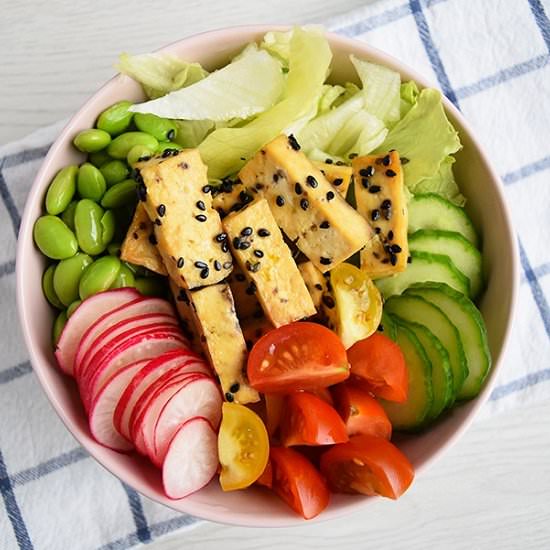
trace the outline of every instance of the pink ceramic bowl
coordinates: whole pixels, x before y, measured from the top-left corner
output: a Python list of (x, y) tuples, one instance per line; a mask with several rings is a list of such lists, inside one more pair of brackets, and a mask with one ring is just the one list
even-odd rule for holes
[[(34, 222), (40, 214), (47, 186), (56, 172), (66, 164), (82, 162), (83, 156), (70, 144), (77, 131), (93, 126), (98, 114), (114, 102), (124, 99), (139, 101), (144, 99), (140, 86), (128, 77), (118, 75), (101, 88), (75, 115), (52, 146), (37, 176), (28, 198), (20, 230), (17, 257), (17, 294), (20, 319), (34, 369), (49, 399), (66, 426), (91, 455), (116, 476), (143, 494), (174, 509), (213, 521), (240, 525), (273, 527), (303, 524), (303, 520), (267, 491), (254, 488), (239, 492), (223, 493), (216, 480), (194, 495), (179, 501), (168, 500), (163, 493), (159, 471), (146, 460), (136, 455), (122, 455), (101, 446), (92, 439), (74, 382), (57, 368), (51, 348), (50, 333), (53, 315), (41, 292), (41, 276), (46, 262), (33, 243), (32, 230)], [(464, 148), (457, 156), (456, 171), (463, 193), (468, 199), (467, 209), (483, 237), (483, 256), (488, 277), (488, 288), (481, 302), (481, 308), (487, 327), (494, 366), (482, 392), (475, 400), (455, 408), (451, 414), (423, 434), (404, 439), (400, 445), (412, 462), (418, 475), (422, 473), (433, 460), (452, 445), (471, 422), (477, 411), (487, 398), (497, 375), (508, 337), (516, 300), (518, 276), (516, 243), (502, 193), (499, 179), (468, 125), (453, 105), (445, 99), (446, 110), (460, 133)], [(213, 31), (188, 38), (162, 49), (187, 60), (200, 62), (210, 70), (225, 63), (249, 41), (260, 39), (272, 26), (246, 26)], [(327, 37), (334, 53), (332, 80), (336, 82), (356, 79), (348, 57), (351, 53), (399, 71), (404, 79), (413, 79), (422, 86), (429, 85), (421, 76), (391, 57), (363, 43), (328, 33)], [(351, 496), (333, 495), (330, 505), (317, 519), (325, 520), (347, 514), (367, 506), (372, 499)]]

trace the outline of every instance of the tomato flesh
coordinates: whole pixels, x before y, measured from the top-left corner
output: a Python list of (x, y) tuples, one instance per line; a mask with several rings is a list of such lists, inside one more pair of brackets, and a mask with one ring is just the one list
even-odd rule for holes
[(348, 350), (347, 354), (351, 367), (351, 374), (367, 389), (375, 395), (390, 401), (403, 402), (407, 400), (408, 390), (408, 373), (404, 357), (398, 345), (385, 335), (377, 332), (367, 338), (356, 343)]
[(327, 387), (349, 378), (349, 366), (344, 347), (338, 337), (330, 330), (318, 324), (307, 322), (295, 322), (270, 331), (256, 342), (248, 357), (247, 372), (250, 385), (263, 393), (289, 393), (293, 391)]
[(307, 445), (328, 445), (345, 442), (348, 438), (346, 427), (342, 419), (334, 408), (317, 396), (307, 392), (297, 392), (287, 397), (285, 411), (281, 427), (281, 441), (284, 446)]
[(273, 470), (273, 491), (295, 511), (307, 520), (316, 516), (325, 509), (329, 502), (330, 494), (325, 480), (314, 466), (303, 456), (293, 449), (281, 447), (271, 447), (270, 458)]
[(352, 436), (347, 443), (336, 445), (322, 455), (320, 465), (321, 471), (326, 478), (332, 491), (344, 493), (372, 495), (379, 495), (393, 499), (398, 499), (410, 485), (414, 477), (414, 469), (404, 454), (394, 445), (385, 439), (368, 435)]
[(266, 467), (260, 477), (256, 480), (256, 484), (264, 486), (271, 489), (273, 484), (273, 471), (271, 461), (268, 460)]
[(349, 380), (332, 388), (337, 410), (345, 423), (348, 435), (351, 436), (360, 434), (371, 435), (384, 438), (390, 440), (392, 432), (392, 425), (383, 407), (365, 389), (358, 387)]

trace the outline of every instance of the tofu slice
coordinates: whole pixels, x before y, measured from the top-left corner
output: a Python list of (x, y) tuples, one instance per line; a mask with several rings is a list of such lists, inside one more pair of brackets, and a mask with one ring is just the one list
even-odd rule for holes
[(323, 294), (327, 291), (327, 282), (324, 275), (314, 266), (312, 262), (308, 261), (297, 265), (302, 276), (315, 307), (319, 311), (321, 307)]
[(244, 404), (259, 401), (259, 393), (249, 386), (246, 376), (246, 369), (247, 349), (240, 325), (236, 315), (234, 303), (230, 288), (227, 284), (222, 283), (195, 290), (187, 291), (191, 306), (195, 324), (200, 334), (200, 339), (203, 349), (219, 378), (220, 384), (226, 400)]
[(277, 224), (305, 255), (320, 271), (325, 272), (331, 269), (365, 246), (372, 236), (372, 230), (366, 220), (351, 207), (322, 174), (297, 147), (295, 140), (290, 141), (285, 135), (281, 135), (265, 146), (245, 165), (239, 174), (241, 181), (249, 188), (259, 184), (263, 185), (259, 192), (268, 202)]
[(185, 289), (179, 287), (169, 278), (170, 289), (173, 296), (177, 312), (180, 319), (180, 323), (183, 331), (190, 343), (192, 348), (195, 352), (202, 353), (202, 348), (199, 335), (195, 325), (195, 321), (189, 298), (186, 293)]
[(152, 244), (150, 237), (153, 233), (153, 225), (148, 216), (143, 203), (139, 203), (136, 208), (133, 218), (124, 241), (121, 247), (121, 259), (135, 265), (139, 265), (166, 277), (167, 273), (162, 258), (155, 245)]
[(241, 182), (237, 180), (233, 185), (222, 184), (219, 190), (214, 193), (212, 202), (213, 206), (220, 214), (222, 218), (232, 212), (239, 210), (257, 198), (258, 192), (255, 188), (249, 189)]
[(267, 317), (276, 328), (306, 317), (314, 315), (316, 311), (303, 279), (292, 257), (289, 249), (284, 242), (281, 232), (270, 210), (267, 200), (263, 199), (251, 204), (244, 209), (228, 216), (223, 220), (223, 226), (228, 236), (233, 254), (247, 278), (256, 287), (256, 295)]
[(352, 179), (352, 174), (353, 172), (351, 166), (332, 163), (328, 163), (319, 161), (313, 161), (313, 163), (345, 199), (348, 189)]
[(206, 175), (207, 170), (197, 149), (186, 149), (173, 156), (156, 157), (136, 165), (136, 177), (140, 183), (138, 190), (150, 220), (154, 223), (154, 232), (159, 250), (169, 275), (178, 285), (190, 289), (218, 283), (230, 274), (232, 267), (232, 260), (226, 242), (221, 238), (222, 228), (219, 214), (212, 206), (212, 198)]
[(230, 287), (233, 297), (238, 318), (241, 322), (252, 317), (263, 317), (263, 310), (256, 296), (255, 286), (249, 281), (240, 268), (236, 263), (230, 276), (226, 280)]
[(406, 270), (409, 252), (407, 236), (408, 218), (402, 167), (398, 151), (391, 151), (386, 155), (357, 157), (352, 162), (357, 210), (371, 225), (376, 235), (361, 252), (361, 268), (373, 279), (384, 277)]

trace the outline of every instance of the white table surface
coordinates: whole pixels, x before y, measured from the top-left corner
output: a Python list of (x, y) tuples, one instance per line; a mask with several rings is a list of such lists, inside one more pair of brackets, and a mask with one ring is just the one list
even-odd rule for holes
[[(550, 548), (550, 404), (540, 404), (520, 411), (511, 411), (491, 419), (475, 423), (459, 442), (425, 474), (415, 481), (414, 485), (400, 502), (375, 501), (361, 513), (339, 520), (291, 529), (265, 530), (237, 528), (207, 523), (188, 533), (173, 536), (149, 546), (157, 550), (180, 549), (240, 549), (311, 548), (432, 549), (509, 549)], [(120, 51), (135, 53), (151, 51), (165, 44), (197, 32), (229, 25), (260, 23), (299, 23), (324, 21), (331, 16), (364, 5), (369, 0), (292, 0), (136, 1), (132, 2), (65, 0), (48, 1), (6, 0), (0, 3), (0, 145), (73, 113), (98, 86), (114, 73), (113, 64)]]

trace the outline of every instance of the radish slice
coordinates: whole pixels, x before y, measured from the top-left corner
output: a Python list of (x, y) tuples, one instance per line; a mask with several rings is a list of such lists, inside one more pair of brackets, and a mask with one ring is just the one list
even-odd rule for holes
[(139, 300), (126, 304), (95, 319), (83, 335), (80, 342), (75, 359), (75, 377), (78, 370), (78, 365), (83, 362), (87, 353), (94, 345), (95, 340), (107, 330), (112, 328), (121, 321), (126, 320), (150, 313), (170, 315), (177, 321), (173, 308), (170, 303), (159, 298), (140, 298)]
[(67, 374), (73, 375), (74, 361), (81, 338), (90, 325), (99, 317), (106, 313), (123, 305), (131, 302), (139, 298), (140, 294), (134, 288), (120, 288), (122, 289), (111, 290), (100, 293), (90, 297), (81, 304), (67, 322), (60, 336), (55, 352), (56, 359), (61, 370)]
[(164, 489), (167, 496), (172, 499), (181, 499), (202, 488), (215, 476), (218, 466), (217, 435), (207, 419), (200, 417), (195, 417), (184, 423), (177, 431), (169, 444), (162, 470), (162, 476)]
[(139, 361), (129, 365), (110, 378), (101, 391), (94, 400), (90, 410), (89, 421), (90, 431), (97, 442), (111, 449), (121, 452), (130, 451), (133, 447), (132, 443), (118, 433), (115, 428), (113, 422), (113, 412), (120, 397), (126, 387), (132, 378), (148, 361)]
[(159, 415), (154, 428), (154, 456), (151, 457), (156, 464), (162, 464), (169, 445), (180, 424), (193, 417), (199, 415), (205, 417), (216, 430), (220, 422), (222, 409), (222, 397), (217, 385), (213, 379), (203, 377), (194, 379), (179, 390), (166, 404)]

